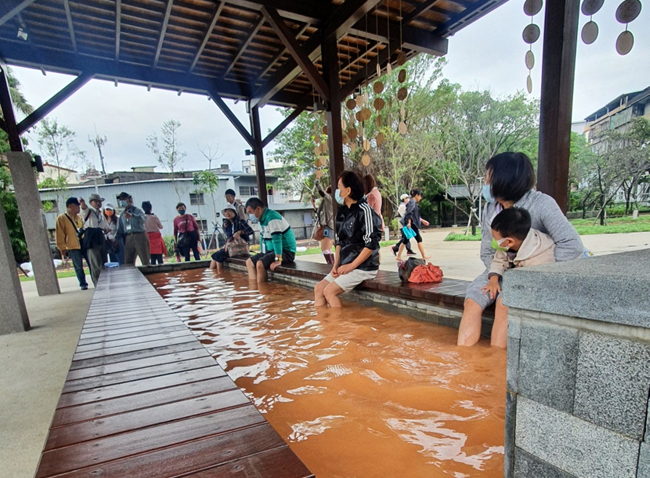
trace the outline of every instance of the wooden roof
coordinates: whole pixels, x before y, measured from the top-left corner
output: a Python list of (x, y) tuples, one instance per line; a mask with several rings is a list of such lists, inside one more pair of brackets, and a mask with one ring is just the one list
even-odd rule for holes
[(2, 0), (0, 7), (0, 58), (10, 64), (78, 74), (83, 73), (97, 78), (250, 101), (253, 106), (273, 105), (311, 107), (318, 91), (296, 59), (295, 50), (314, 65), (319, 74), (323, 74), (321, 47), (324, 39), (336, 38), (340, 73), (339, 81), (343, 98), (360, 84), (375, 77), (377, 62), (383, 67), (402, 51), (409, 57), (421, 52), (443, 55), (448, 51), (446, 38), (507, 0), (230, 0), (219, 2), (212, 0)]

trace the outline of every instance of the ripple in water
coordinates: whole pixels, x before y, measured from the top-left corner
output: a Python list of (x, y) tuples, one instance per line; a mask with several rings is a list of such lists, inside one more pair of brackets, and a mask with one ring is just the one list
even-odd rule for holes
[(227, 271), (220, 276), (209, 270), (194, 270), (171, 274), (156, 274), (148, 277), (173, 310), (178, 314), (298, 455), (319, 478), (503, 477), (506, 352), (492, 349), (484, 343), (469, 349), (456, 347), (456, 330), (352, 303), (340, 311), (329, 309), (315, 310), (310, 290), (276, 283), (259, 285), (249, 282), (245, 276)]

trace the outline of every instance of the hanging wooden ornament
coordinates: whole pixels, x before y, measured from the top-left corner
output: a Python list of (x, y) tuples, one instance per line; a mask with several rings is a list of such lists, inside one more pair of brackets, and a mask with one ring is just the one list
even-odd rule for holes
[(408, 129), (406, 124), (403, 120), (401, 121), (400, 122), (398, 128), (399, 133), (403, 135), (404, 135), (407, 133)]
[(367, 139), (366, 138), (363, 142), (363, 148), (365, 151), (369, 151), (370, 147), (370, 141)]
[(374, 108), (378, 111), (380, 111), (384, 108), (385, 104), (385, 101), (380, 97), (379, 97), (375, 99), (373, 103)]
[(367, 106), (369, 103), (369, 95), (367, 91), (363, 93), (363, 104)]
[(530, 73), (527, 77), (526, 84), (527, 90), (529, 94), (531, 94), (533, 89), (532, 75), (531, 77)]
[(314, 154), (318, 156), (320, 153), (320, 146), (316, 146), (313, 151), (314, 151)]
[(321, 150), (322, 153), (326, 153), (328, 149), (328, 142), (322, 142), (320, 146)]
[(376, 71), (377, 75), (378, 78), (382, 76), (381, 73), (381, 67), (378, 62), (376, 67)]
[(320, 157), (318, 157), (314, 162), (314, 166), (317, 168), (319, 168), (321, 164)]
[(357, 130), (354, 128), (352, 128), (348, 130), (348, 136), (350, 140), (355, 140), (358, 134)]
[(329, 158), (327, 157), (329, 156), (321, 156), (320, 159), (320, 165), (324, 167), (325, 166), (327, 166)]
[(621, 55), (625, 55), (629, 53), (633, 47), (634, 43), (634, 37), (632, 33), (626, 30), (619, 35), (616, 41), (616, 48), (617, 52)]
[(362, 107), (363, 103), (363, 97), (361, 94), (356, 96), (355, 101), (357, 107)]
[(314, 138), (314, 142), (318, 144), (321, 142), (321, 138), (319, 134), (316, 134)]
[(524, 11), (527, 16), (533, 16), (540, 12), (542, 8), (543, 4), (543, 0), (526, 0), (524, 4)]
[(640, 0), (624, 0), (619, 6), (616, 11), (616, 18), (618, 22), (625, 24), (625, 31), (618, 36), (616, 43), (616, 50), (621, 55), (625, 55), (629, 53), (633, 47), (634, 43), (634, 37), (632, 33), (628, 31), (628, 24), (637, 18), (641, 11), (641, 4)]
[(403, 84), (406, 79), (406, 70), (402, 69), (398, 74), (398, 82)]
[(406, 63), (407, 59), (407, 58), (406, 54), (402, 51), (398, 54), (396, 61), (397, 65), (402, 66)]
[(356, 152), (357, 146), (356, 142), (352, 142), (350, 146), (351, 155), (352, 154), (354, 154)]
[(398, 100), (402, 101), (405, 99), (406, 99), (408, 92), (407, 94), (407, 90), (405, 87), (401, 87), (398, 91), (397, 96)]
[(383, 92), (384, 88), (384, 84), (380, 81), (376, 81), (373, 85), (373, 90), (376, 94), (380, 94)]
[(342, 137), (342, 142), (343, 144), (347, 144), (349, 143), (349, 139), (347, 135), (348, 134), (344, 134)]
[(587, 16), (591, 16), (598, 12), (602, 7), (604, 3), (604, 0), (584, 0), (582, 4), (581, 9), (582, 13)]
[(382, 134), (381, 132), (377, 134), (376, 139), (376, 143), (379, 147), (380, 146), (384, 143), (385, 138), (383, 132)]
[(589, 45), (595, 42), (597, 38), (599, 33), (599, 29), (597, 24), (593, 21), (588, 21), (583, 27), (581, 31), (581, 39), (585, 44)]
[(522, 34), (523, 40), (528, 44), (533, 44), (539, 39), (540, 35), (540, 29), (538, 25), (532, 23), (527, 25), (524, 30)]
[(351, 110), (355, 109), (355, 108), (357, 105), (354, 99), (348, 99), (346, 102), (346, 107)]
[(316, 169), (315, 175), (316, 179), (320, 180), (321, 179), (323, 175), (323, 171), (319, 169), (317, 171)]
[(328, 128), (326, 125), (322, 127), (322, 133), (325, 135), (329, 134), (328, 133)]
[(372, 115), (372, 114), (369, 108), (365, 108), (360, 112), (362, 113), (363, 121), (366, 121), (370, 119)]
[(357, 111), (355, 115), (356, 120), (359, 122), (363, 121), (362, 117), (362, 113), (361, 111)]
[(341, 121), (342, 130), (344, 131), (347, 130), (347, 122), (345, 118), (344, 117)]
[(371, 159), (369, 155), (368, 154), (364, 154), (362, 157), (361, 161), (364, 166), (369, 166), (371, 162)]
[(538, 40), (540, 36), (540, 27), (533, 22), (533, 17), (542, 10), (543, 0), (526, 0), (524, 4), (524, 13), (531, 17), (531, 23), (524, 28), (522, 35), (524, 41), (529, 45), (529, 49), (526, 53), (525, 58), (525, 62), (526, 66), (529, 71), (526, 82), (526, 87), (529, 94), (532, 94), (532, 69), (535, 63), (535, 58), (532, 49), (532, 44)]
[(526, 52), (525, 57), (525, 61), (526, 67), (530, 70), (532, 70), (535, 64), (535, 58), (533, 53), (532, 50), (530, 50)]

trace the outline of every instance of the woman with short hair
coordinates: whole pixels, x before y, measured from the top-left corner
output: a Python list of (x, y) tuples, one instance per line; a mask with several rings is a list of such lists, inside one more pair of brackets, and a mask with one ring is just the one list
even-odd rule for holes
[(365, 197), (362, 177), (356, 171), (344, 171), (339, 177), (335, 197), (339, 205), (337, 213), (336, 228), (337, 228), (335, 261), (331, 272), (320, 282), (315, 286), (315, 306), (321, 306), (342, 307), (339, 295), (351, 290), (365, 280), (371, 280), (376, 277), (379, 267), (379, 244), (381, 236), (381, 218), (369, 205)]
[(492, 298), (482, 290), (489, 283), (488, 272), (495, 253), (492, 244), (491, 224), (496, 215), (503, 210), (514, 207), (526, 209), (530, 214), (532, 228), (551, 236), (555, 244), (555, 260), (558, 262), (576, 259), (583, 253), (584, 247), (579, 235), (564, 215), (553, 198), (533, 189), (536, 181), (534, 169), (531, 160), (523, 153), (505, 152), (492, 157), (486, 164), (485, 184), (482, 192), (486, 202), (482, 218), (482, 234), (480, 256), (487, 269), (467, 287), (463, 313), (458, 334), (458, 345), (472, 346), (480, 339), (482, 311), (496, 301), (495, 319), (492, 330), (491, 345), (506, 348), (507, 342), (507, 314), (501, 313), (505, 307), (499, 294)]

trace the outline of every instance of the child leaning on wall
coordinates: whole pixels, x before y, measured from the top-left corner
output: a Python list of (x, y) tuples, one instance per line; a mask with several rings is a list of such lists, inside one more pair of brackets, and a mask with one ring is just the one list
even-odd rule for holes
[[(555, 246), (553, 239), (549, 236), (531, 227), (531, 217), (527, 210), (519, 208), (508, 208), (499, 213), (493, 220), (491, 226), (493, 239), (492, 246), (496, 251), (488, 273), (489, 283), (481, 289), (484, 294), (489, 294), (493, 300), (501, 291), (501, 280), (506, 270), (517, 267), (524, 267), (555, 262), (554, 252)], [(495, 322), (500, 318), (507, 320), (508, 309), (501, 301), (497, 301), (495, 308)], [(492, 343), (505, 349), (507, 342), (507, 326), (500, 333), (503, 337), (492, 337)]]

